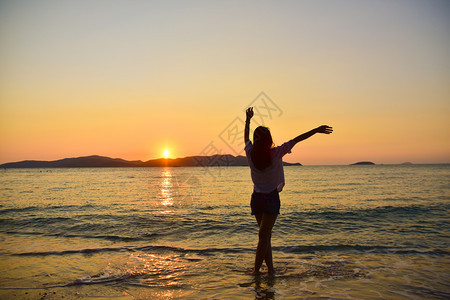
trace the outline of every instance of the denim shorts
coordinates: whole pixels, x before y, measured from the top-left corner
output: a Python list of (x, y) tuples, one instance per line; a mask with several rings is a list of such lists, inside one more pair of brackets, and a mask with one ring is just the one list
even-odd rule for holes
[(269, 193), (264, 193), (254, 192), (252, 193), (250, 207), (251, 205), (251, 214), (253, 215), (262, 213), (271, 214), (280, 214), (280, 202), (279, 193), (277, 189)]

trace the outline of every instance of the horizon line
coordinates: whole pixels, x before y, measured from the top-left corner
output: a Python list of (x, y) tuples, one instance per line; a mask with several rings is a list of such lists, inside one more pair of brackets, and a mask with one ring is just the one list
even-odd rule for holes
[[(28, 159), (17, 161), (3, 162), (5, 163), (0, 162), (0, 165), (30, 161), (41, 162), (49, 162), (62, 160), (67, 159), (71, 159), (91, 157), (99, 157), (113, 159), (117, 159), (129, 162), (147, 162), (157, 160), (171, 160), (182, 159), (192, 157), (201, 157), (224, 156), (241, 157), (245, 157), (245, 155), (220, 154), (204, 155), (192, 155), (183, 157), (171, 158), (170, 157), (166, 158), (165, 157), (149, 159), (150, 160), (129, 160), (118, 157), (112, 157), (96, 154), (91, 155), (87, 155), (72, 157), (66, 157), (58, 159), (48, 160)], [(303, 166), (344, 166), (351, 165), (362, 162), (369, 162), (375, 165), (435, 165), (450, 164), (450, 162), (432, 162), (416, 163), (408, 161), (403, 162), (399, 163), (376, 163), (371, 160), (364, 160), (351, 163), (337, 164), (307, 164), (299, 163)], [(294, 162), (293, 165), (300, 162)]]

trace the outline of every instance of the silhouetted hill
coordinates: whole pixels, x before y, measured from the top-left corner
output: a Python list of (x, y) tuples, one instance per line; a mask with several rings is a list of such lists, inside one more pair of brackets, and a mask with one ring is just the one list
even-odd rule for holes
[(375, 163), (368, 161), (361, 161), (363, 162), (359, 162), (351, 164), (352, 165), (375, 165)]
[[(0, 168), (85, 168), (108, 167), (162, 167), (166, 166), (173, 167), (190, 167), (223, 166), (247, 166), (247, 159), (243, 156), (233, 156), (228, 154), (226, 155), (200, 156), (194, 156), (172, 159), (163, 159), (165, 158), (151, 160), (144, 162), (139, 160), (137, 161), (129, 161), (118, 158), (112, 158), (95, 155), (91, 156), (72, 158), (68, 158), (52, 161), (44, 161), (28, 160), (24, 161), (7, 163), (0, 165)], [(293, 164), (284, 162), (284, 165), (293, 165), (302, 166), (298, 163)]]
[(0, 166), (0, 167), (5, 168), (67, 168), (90, 167), (129, 167), (138, 166), (144, 162), (140, 161), (128, 161), (118, 158), (114, 159), (112, 158), (95, 155), (91, 156), (72, 158), (67, 158), (59, 160), (51, 161), (41, 161), (29, 160), (18, 162), (7, 163)]

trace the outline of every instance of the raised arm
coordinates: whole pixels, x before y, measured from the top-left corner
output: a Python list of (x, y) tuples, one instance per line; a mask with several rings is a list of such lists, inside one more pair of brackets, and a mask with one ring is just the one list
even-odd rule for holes
[(246, 145), (249, 140), (249, 131), (250, 119), (254, 116), (253, 107), (249, 107), (246, 111), (246, 119), (245, 123), (244, 140)]
[(312, 136), (317, 133), (329, 134), (333, 132), (333, 128), (326, 125), (323, 125), (300, 135), (295, 138), (294, 139), (294, 145), (299, 142), (304, 140)]

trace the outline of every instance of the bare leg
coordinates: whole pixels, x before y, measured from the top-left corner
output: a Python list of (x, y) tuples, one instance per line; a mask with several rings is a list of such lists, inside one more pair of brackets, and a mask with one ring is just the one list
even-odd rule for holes
[(273, 264), (272, 249), (271, 245), (271, 241), (269, 239), (269, 245), (266, 251), (265, 260), (264, 258), (267, 267), (268, 269), (269, 274), (273, 275), (275, 274)]
[(264, 259), (265, 260), (270, 274), (274, 273), (272, 254), (271, 243), (271, 235), (272, 229), (276, 220), (277, 216), (275, 213), (274, 215), (268, 214), (257, 214), (256, 217), (259, 227), (259, 239), (257, 248), (256, 252), (254, 269), (253, 273), (257, 275)]
[[(272, 255), (271, 238), (271, 234), (270, 232), (269, 244), (266, 251), (266, 255), (264, 256), (264, 260), (268, 269), (269, 274), (273, 275), (274, 274), (273, 259)], [(263, 216), (262, 214), (257, 214), (259, 215), (255, 215), (259, 226), (261, 225), (261, 223)]]

